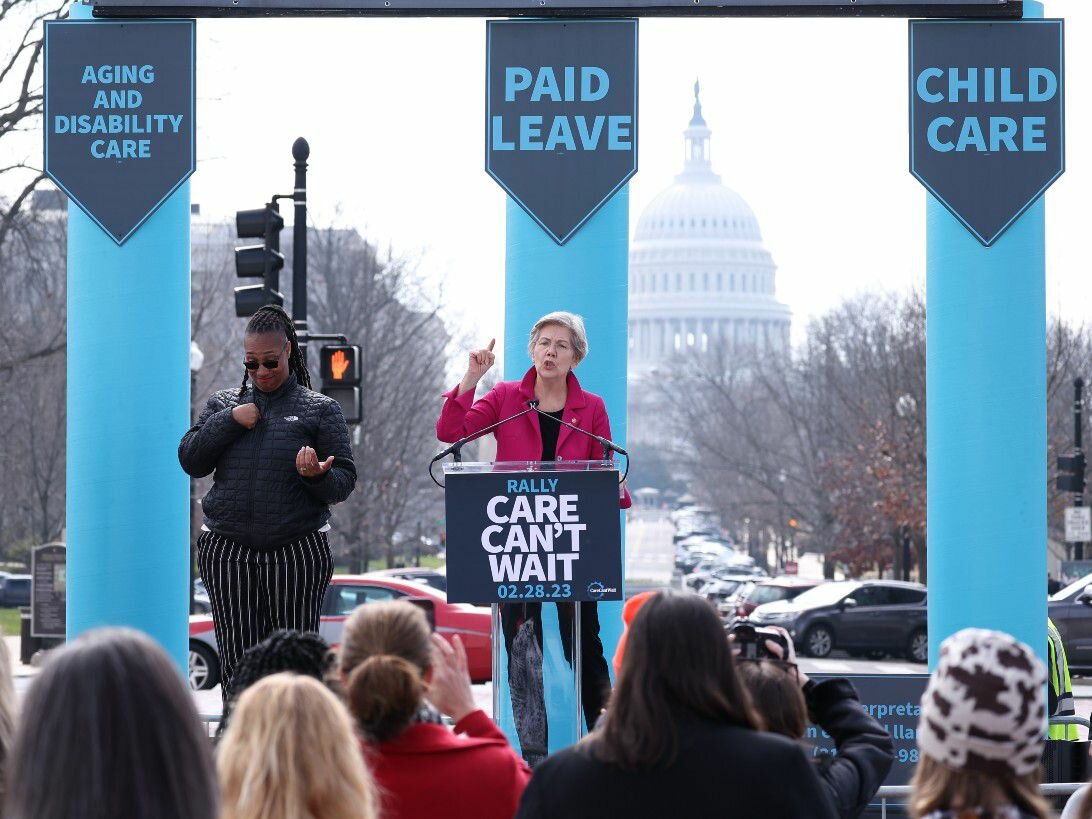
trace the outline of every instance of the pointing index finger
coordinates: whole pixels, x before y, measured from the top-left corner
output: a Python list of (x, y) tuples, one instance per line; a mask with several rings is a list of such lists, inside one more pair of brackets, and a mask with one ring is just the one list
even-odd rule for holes
[(494, 348), (495, 342), (495, 338), (492, 338), (489, 343), (487, 350), (491, 352)]

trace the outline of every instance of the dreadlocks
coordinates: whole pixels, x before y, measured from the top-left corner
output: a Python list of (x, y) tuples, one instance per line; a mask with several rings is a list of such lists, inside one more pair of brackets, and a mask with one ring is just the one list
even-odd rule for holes
[(319, 634), (290, 630), (277, 630), (264, 640), (246, 650), (239, 660), (231, 680), (219, 729), (217, 735), (222, 733), (239, 698), (246, 689), (266, 676), (282, 672), (290, 672), (304, 676), (308, 676), (325, 683), (333, 666), (334, 656), (329, 646)]
[[(247, 335), (281, 331), (292, 345), (289, 356), (289, 368), (301, 385), (309, 389), (311, 388), (311, 382), (305, 357), (299, 345), (293, 322), (284, 309), (278, 305), (271, 304), (260, 307), (253, 315), (248, 323), (245, 331)], [(238, 397), (242, 399), (245, 393), (249, 377), (249, 373), (245, 369)]]

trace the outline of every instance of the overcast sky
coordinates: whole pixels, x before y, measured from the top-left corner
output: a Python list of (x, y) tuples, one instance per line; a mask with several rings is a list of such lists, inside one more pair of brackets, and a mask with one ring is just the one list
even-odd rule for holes
[[(304, 134), (312, 146), (308, 196), (316, 222), (348, 224), (397, 253), (414, 255), (430, 281), (443, 282), (452, 317), (484, 339), (501, 333), (503, 311), (504, 193), (483, 171), (485, 21), (478, 19), (199, 20), (198, 26), (198, 165), (191, 192), (206, 216), (229, 216), (238, 208), (259, 206), (271, 193), (291, 190), (291, 142)], [(704, 18), (691, 20), (640, 20), (639, 171), (631, 183), (631, 223), (682, 167), (682, 133), (691, 115), (693, 80), (701, 78), (704, 115), (711, 128), (713, 168), (752, 205), (777, 266), (777, 293), (794, 311), (794, 338), (799, 339), (806, 320), (859, 291), (923, 285), (925, 191), (907, 172), (907, 24), (905, 20), (757, 20)], [(1092, 1), (1056, 0), (1047, 4), (1046, 15), (1066, 17), (1067, 171), (1048, 193), (1048, 311), (1083, 321), (1092, 297), (1087, 241), (1092, 171), (1087, 150), (1092, 122)]]

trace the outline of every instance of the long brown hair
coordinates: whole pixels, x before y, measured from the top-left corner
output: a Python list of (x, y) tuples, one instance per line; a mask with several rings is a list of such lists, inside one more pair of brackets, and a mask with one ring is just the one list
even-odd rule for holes
[(309, 677), (280, 672), (261, 680), (243, 692), (218, 751), (217, 762), (222, 788), (222, 819), (377, 819), (376, 788), (364, 762), (348, 713), (334, 695), (321, 683)]
[(737, 662), (737, 669), (744, 687), (748, 690), (755, 708), (765, 723), (765, 730), (797, 740), (803, 737), (807, 728), (807, 706), (797, 677), (789, 668), (769, 660), (752, 661), (743, 660)]
[(432, 645), (428, 624), (422, 609), (405, 602), (386, 602), (362, 605), (351, 614), (345, 625), (340, 655), (341, 667), (350, 709), (369, 742), (382, 742), (395, 738), (408, 728), (421, 705), (425, 687), (424, 677), (432, 663)]
[(910, 808), (911, 816), (918, 819), (940, 809), (955, 811), (978, 808), (994, 811), (1001, 807), (1012, 805), (1038, 819), (1049, 819), (1051, 813), (1047, 803), (1039, 791), (1039, 769), (1025, 776), (1004, 778), (975, 771), (951, 769), (927, 755), (922, 754), (912, 781)]
[(95, 628), (57, 650), (33, 681), (23, 703), (6, 769), (8, 788), (3, 815), (12, 819), (63, 819), (74, 816), (123, 816), (129, 819), (208, 819), (217, 815), (219, 804), (211, 745), (177, 666), (149, 636), (129, 629)]
[(678, 740), (675, 725), (679, 708), (708, 721), (737, 725), (761, 731), (762, 723), (738, 677), (722, 622), (708, 602), (694, 594), (665, 590), (654, 595), (642, 606), (630, 626), (619, 678), (602, 726), (587, 738), (584, 748), (597, 758), (624, 768), (650, 767), (671, 764), (677, 753)]

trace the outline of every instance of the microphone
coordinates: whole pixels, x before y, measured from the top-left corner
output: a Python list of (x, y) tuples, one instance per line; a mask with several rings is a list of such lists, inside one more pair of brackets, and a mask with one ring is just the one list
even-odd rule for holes
[(430, 466), (448, 455), (454, 455), (456, 462), (460, 460), (460, 450), (465, 444), (489, 433), (501, 426), (511, 421), (537, 410), (538, 400), (528, 401), (529, 408), (464, 437), (457, 441), (438, 453), (430, 462)]
[(597, 441), (603, 448), (604, 459), (608, 458), (611, 451), (624, 456), (628, 458), (628, 452), (624, 449), (608, 439), (590, 432), (565, 421), (562, 419), (555, 419), (539, 408), (540, 401), (537, 399), (532, 399), (527, 402), (530, 408), (542, 415), (546, 415), (553, 420), (557, 420), (561, 424)]

